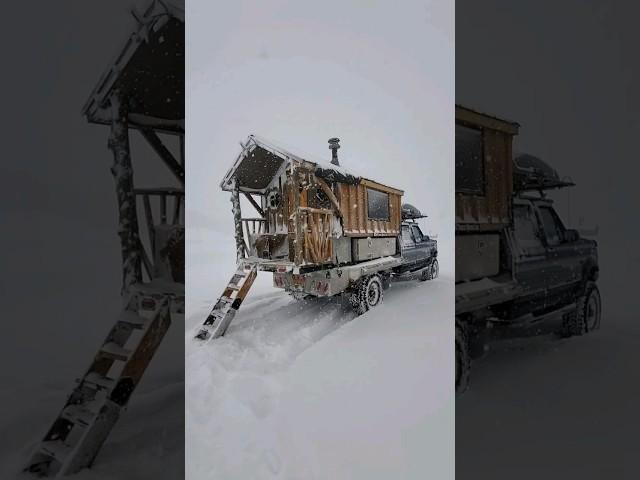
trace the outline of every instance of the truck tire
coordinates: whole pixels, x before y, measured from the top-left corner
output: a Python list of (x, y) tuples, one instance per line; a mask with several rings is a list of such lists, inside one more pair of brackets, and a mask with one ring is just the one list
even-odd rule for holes
[(566, 316), (563, 322), (563, 336), (568, 337), (581, 335), (596, 330), (600, 327), (601, 315), (601, 299), (597, 285), (590, 280), (586, 285), (584, 293), (576, 302), (576, 311)]
[(469, 352), (469, 344), (464, 324), (460, 320), (456, 319), (455, 344), (456, 363), (455, 368), (456, 396), (461, 394), (468, 388), (471, 363)]
[(594, 282), (588, 282), (586, 289), (585, 294), (578, 303), (579, 313), (577, 314), (583, 316), (583, 321), (586, 333), (599, 329), (601, 320), (601, 299), (598, 287)]
[(359, 281), (354, 290), (351, 294), (350, 299), (351, 304), (356, 314), (361, 315), (380, 304), (383, 299), (383, 283), (381, 277), (375, 274), (363, 278)]
[(434, 259), (431, 266), (430, 271), (430, 279), (434, 279), (438, 277), (439, 273), (439, 264), (437, 259)]
[(431, 279), (437, 278), (439, 271), (439, 267), (438, 262), (435, 258), (428, 266), (423, 269), (419, 278), (420, 281), (433, 280)]

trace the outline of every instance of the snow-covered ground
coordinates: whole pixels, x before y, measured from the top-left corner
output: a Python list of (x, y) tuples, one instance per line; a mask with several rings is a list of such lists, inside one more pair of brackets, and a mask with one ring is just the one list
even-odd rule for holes
[(187, 231), (187, 280), (188, 290), (186, 324), (186, 476), (191, 480), (216, 478), (231, 479), (389, 479), (453, 478), (454, 421), (453, 374), (453, 276), (441, 265), (442, 277), (430, 282), (405, 282), (391, 285), (381, 306), (356, 319), (347, 303), (337, 299), (316, 299), (298, 302), (279, 289), (272, 288), (270, 274), (261, 273), (225, 336), (204, 346), (191, 339), (234, 270), (233, 246), (209, 230), (192, 228)]
[(601, 278), (599, 282), (603, 305), (602, 328), (596, 332), (579, 338), (562, 339), (552, 336), (504, 341), (492, 345), (490, 352), (473, 366), (470, 389), (456, 401), (456, 476), (460, 479), (513, 479), (566, 478), (599, 479), (606, 478), (637, 479), (638, 452), (637, 429), (639, 424), (640, 386), (637, 381), (637, 367), (640, 363), (640, 324), (638, 320), (639, 303), (634, 280), (640, 261), (640, 257), (628, 254), (633, 250), (620, 251), (616, 246), (619, 242), (609, 238), (609, 244), (601, 241)]

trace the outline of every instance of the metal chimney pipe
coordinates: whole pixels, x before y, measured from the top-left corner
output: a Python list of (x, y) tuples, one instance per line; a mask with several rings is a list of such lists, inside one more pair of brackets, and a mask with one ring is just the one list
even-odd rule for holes
[(329, 149), (331, 149), (332, 153), (332, 157), (331, 164), (333, 164), (337, 166), (340, 166), (338, 158), (337, 151), (340, 147), (339, 142), (339, 138), (332, 138), (328, 140), (329, 145)]

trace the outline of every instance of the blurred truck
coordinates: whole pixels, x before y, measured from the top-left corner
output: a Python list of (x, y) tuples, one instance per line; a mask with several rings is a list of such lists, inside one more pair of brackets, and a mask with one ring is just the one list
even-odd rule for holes
[(571, 181), (561, 180), (556, 171), (539, 158), (526, 154), (512, 155), (512, 142), (519, 129), (518, 124), (456, 105), (456, 271), (455, 308), (456, 393), (462, 393), (468, 386), (472, 360), (483, 354), (488, 337), (497, 338), (544, 333), (555, 330), (566, 336), (580, 335), (598, 329), (601, 317), (601, 299), (596, 282), (599, 270), (596, 241), (581, 238), (578, 231), (566, 228), (546, 194), (548, 190), (574, 186)]

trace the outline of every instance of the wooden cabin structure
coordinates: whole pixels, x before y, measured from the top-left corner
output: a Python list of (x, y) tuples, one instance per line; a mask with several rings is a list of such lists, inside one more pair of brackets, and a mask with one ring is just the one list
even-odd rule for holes
[[(143, 12), (132, 11), (133, 29), (92, 92), (82, 111), (89, 123), (109, 126), (109, 145), (114, 155), (110, 171), (114, 178), (121, 253), (123, 310), (64, 404), (31, 456), (24, 470), (40, 477), (60, 477), (73, 474), (92, 465), (98, 453), (120, 416), (171, 324), (173, 314), (184, 314), (184, 53), (185, 45), (184, 4), (167, 0), (153, 0)], [(130, 136), (137, 131), (157, 155), (158, 165), (167, 169), (174, 178), (171, 186), (135, 187)]]
[(455, 200), (456, 230), (456, 281), (467, 281), (495, 275), (500, 271), (500, 250), (502, 241), (501, 231), (511, 223), (513, 187), (513, 157), (512, 149), (513, 137), (518, 134), (519, 127), (517, 123), (505, 120), (456, 105), (455, 114), (456, 121), (455, 128), (455, 163), (456, 185)]
[(478, 112), (456, 104), (455, 116), (456, 120), (455, 128), (456, 142), (455, 148), (456, 192), (456, 231), (497, 231), (510, 223), (511, 198), (513, 191), (512, 148), (513, 138), (518, 133), (519, 124)]
[[(309, 269), (329, 265), (348, 264), (399, 253), (397, 238), (400, 233), (402, 190), (354, 174), (336, 164), (308, 160), (255, 135), (250, 135), (244, 144), (241, 153), (222, 181), (222, 189), (231, 192), (236, 231), (237, 260), (253, 261), (266, 270), (281, 266)], [(241, 194), (254, 208), (258, 216), (242, 217), (240, 206)], [(337, 164), (337, 139), (333, 139), (334, 160)]]

